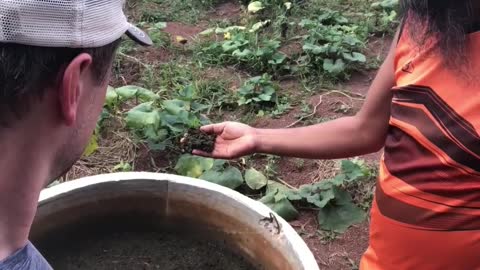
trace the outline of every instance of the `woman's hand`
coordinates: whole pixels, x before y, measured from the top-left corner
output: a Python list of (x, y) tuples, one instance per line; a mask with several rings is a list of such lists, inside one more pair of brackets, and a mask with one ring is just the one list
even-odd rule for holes
[(244, 124), (233, 122), (225, 122), (223, 123), (208, 125), (201, 128), (203, 132), (217, 136), (214, 149), (212, 153), (206, 153), (195, 149), (192, 154), (203, 156), (224, 159), (233, 159), (252, 154), (256, 151), (257, 146), (256, 139), (256, 129)]

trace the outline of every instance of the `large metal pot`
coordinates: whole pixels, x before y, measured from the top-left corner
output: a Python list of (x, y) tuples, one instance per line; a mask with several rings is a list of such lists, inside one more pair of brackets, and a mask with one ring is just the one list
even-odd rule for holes
[(149, 173), (120, 173), (89, 177), (65, 183), (46, 189), (41, 193), (38, 210), (29, 239), (40, 247), (44, 243), (52, 240), (57, 231), (89, 221), (118, 218), (126, 223), (145, 222), (147, 219), (150, 227), (173, 227), (177, 230), (190, 230), (201, 231), (205, 235), (225, 242), (249, 261), (261, 265), (263, 269), (282, 270), (317, 270), (318, 266), (311, 252), (301, 238), (289, 224), (271, 211), (268, 207), (237, 192), (205, 181), (172, 175)]

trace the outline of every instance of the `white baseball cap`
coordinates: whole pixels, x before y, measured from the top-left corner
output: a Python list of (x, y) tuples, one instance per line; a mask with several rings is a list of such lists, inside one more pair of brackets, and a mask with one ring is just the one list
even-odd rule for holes
[(44, 47), (92, 48), (104, 46), (113, 42), (125, 34), (138, 43), (147, 46), (152, 45), (152, 41), (146, 33), (128, 22), (123, 10), (125, 0), (0, 0), (0, 43), (12, 43)]

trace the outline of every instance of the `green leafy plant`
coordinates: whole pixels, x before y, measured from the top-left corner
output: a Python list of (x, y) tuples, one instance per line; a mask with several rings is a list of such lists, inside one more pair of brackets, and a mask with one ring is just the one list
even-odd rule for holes
[(158, 150), (163, 150), (167, 145), (172, 145), (172, 141), (177, 141), (187, 130), (199, 128), (203, 124), (209, 123), (207, 118), (201, 116), (201, 112), (209, 108), (208, 106), (195, 102), (195, 90), (193, 86), (188, 86), (178, 93), (177, 98), (161, 101), (157, 99), (140, 104), (129, 111), (125, 119), (128, 127), (135, 132), (138, 137), (147, 141), (151, 149)]
[(354, 203), (351, 196), (346, 189), (347, 185), (360, 181), (371, 178), (372, 174), (371, 170), (358, 161), (352, 161), (347, 160), (342, 161), (341, 172), (333, 179), (329, 179), (316, 183), (302, 186), (298, 189), (291, 189), (283, 185), (276, 183), (272, 187), (268, 188), (265, 197), (260, 200), (273, 209), (279, 210), (278, 214), (285, 218), (289, 219), (295, 215), (291, 208), (293, 202), (307, 204), (312, 206), (318, 209), (318, 222), (322, 230), (337, 232), (342, 233), (352, 225), (361, 222), (365, 219), (366, 215), (365, 211)]
[(365, 35), (362, 28), (355, 24), (349, 23), (349, 20), (338, 12), (325, 9), (323, 14), (313, 20), (309, 19), (305, 19), (300, 22), (300, 27), (306, 30), (307, 34), (303, 36), (304, 42), (303, 48), (304, 54), (299, 60), (306, 73), (314, 73), (320, 71), (332, 78), (344, 78), (353, 70), (359, 66), (363, 65), (366, 61), (365, 55), (360, 52), (365, 46)]
[(254, 77), (246, 81), (243, 86), (239, 89), (238, 94), (239, 98), (238, 103), (240, 106), (254, 103), (255, 104), (277, 104), (277, 92), (278, 86), (274, 84), (271, 80), (271, 75), (265, 74), (261, 76)]
[(200, 44), (200, 48), (196, 55), (203, 61), (207, 63), (214, 64), (240, 65), (241, 68), (251, 71), (258, 72), (271, 72), (280, 73), (288, 70), (288, 57), (283, 53), (279, 51), (281, 44), (279, 40), (268, 38), (259, 38), (257, 31), (261, 28), (268, 24), (266, 21), (259, 24), (254, 24), (249, 30), (245, 27), (235, 26), (224, 28), (219, 28), (207, 30), (206, 34), (224, 34), (223, 40)]
[(228, 164), (225, 160), (217, 160), (195, 156), (188, 154), (186, 154), (181, 156), (176, 165), (175, 169), (178, 174), (204, 180), (230, 188), (235, 189), (244, 184), (244, 179), (241, 171), (237, 168)]
[(396, 29), (395, 25), (398, 24), (398, 15), (397, 11), (399, 6), (399, 0), (383, 0), (381, 1), (377, 1), (371, 4), (372, 11), (366, 14), (368, 21), (373, 22), (370, 27), (373, 32), (380, 33), (385, 33), (383, 32), (392, 33)]
[(161, 97), (152, 91), (146, 89), (141, 87), (132, 85), (127, 85), (129, 86), (125, 86), (118, 88), (108, 87), (106, 96), (105, 107), (108, 109), (114, 109), (118, 107), (118, 106), (126, 101), (135, 99), (138, 102), (145, 102), (157, 100)]
[(120, 163), (113, 167), (112, 171), (115, 172), (129, 172), (133, 169), (131, 164), (121, 161)]

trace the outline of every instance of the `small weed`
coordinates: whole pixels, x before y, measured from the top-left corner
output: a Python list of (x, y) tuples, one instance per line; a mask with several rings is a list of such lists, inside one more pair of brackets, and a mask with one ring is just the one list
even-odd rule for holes
[(267, 163), (265, 166), (264, 172), (268, 179), (274, 179), (277, 177), (278, 173), (278, 163), (280, 159), (280, 157), (271, 155), (268, 155), (267, 158)]
[(126, 163), (122, 161), (122, 162), (112, 168), (112, 172), (128, 172), (132, 171), (133, 168), (132, 167), (129, 163)]
[(297, 158), (296, 157), (293, 161), (297, 170), (303, 170), (305, 166), (305, 160), (303, 159)]
[(339, 233), (332, 231), (317, 230), (317, 233), (321, 240), (321, 243), (324, 245), (328, 244), (334, 241), (339, 238)]
[(292, 106), (289, 101), (287, 97), (280, 97), (276, 107), (274, 110), (272, 110), (271, 114), (273, 118), (278, 118), (283, 115), (289, 112), (292, 108)]

